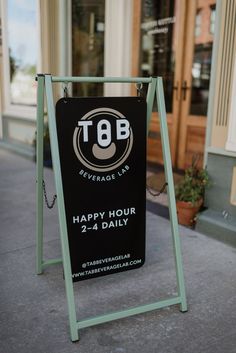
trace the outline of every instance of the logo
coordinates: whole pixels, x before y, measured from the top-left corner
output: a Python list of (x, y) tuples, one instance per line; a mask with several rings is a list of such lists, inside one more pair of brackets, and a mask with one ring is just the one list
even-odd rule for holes
[(76, 156), (82, 164), (91, 170), (98, 172), (109, 172), (117, 168), (124, 163), (124, 162), (128, 157), (132, 149), (133, 143), (133, 133), (129, 122), (125, 117), (125, 116), (118, 111), (110, 108), (99, 108), (91, 111), (84, 115), (78, 122), (78, 127), (75, 128), (73, 136), (73, 145)]

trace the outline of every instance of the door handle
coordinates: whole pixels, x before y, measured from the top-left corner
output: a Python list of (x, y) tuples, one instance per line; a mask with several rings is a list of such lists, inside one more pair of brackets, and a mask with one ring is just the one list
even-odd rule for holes
[(176, 100), (179, 100), (179, 82), (177, 81), (175, 86), (173, 86), (173, 90), (175, 90), (176, 91), (175, 96)]
[(183, 96), (182, 94), (183, 100), (186, 100), (186, 91), (190, 89), (192, 87), (188, 86), (187, 87), (187, 82), (185, 79), (182, 84), (181, 91), (182, 89)]

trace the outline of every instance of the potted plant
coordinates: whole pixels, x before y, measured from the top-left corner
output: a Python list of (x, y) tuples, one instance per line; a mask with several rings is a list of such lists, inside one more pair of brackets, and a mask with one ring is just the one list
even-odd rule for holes
[(197, 168), (197, 164), (198, 160), (194, 158), (191, 166), (185, 170), (184, 178), (176, 185), (175, 190), (178, 219), (180, 224), (190, 226), (194, 226), (196, 219), (196, 215), (203, 204), (203, 201), (205, 189), (210, 183), (209, 176), (207, 170), (202, 168), (201, 169)]

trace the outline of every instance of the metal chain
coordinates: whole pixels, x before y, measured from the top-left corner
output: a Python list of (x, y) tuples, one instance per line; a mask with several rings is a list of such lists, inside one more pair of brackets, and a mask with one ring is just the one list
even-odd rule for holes
[(159, 196), (165, 191), (166, 187), (167, 185), (168, 187), (168, 183), (166, 181), (161, 188), (160, 191), (159, 191), (156, 193), (155, 194), (147, 184), (146, 187), (146, 188), (149, 193), (153, 196), (157, 197)]
[(69, 96), (68, 86), (68, 82), (64, 82), (62, 85), (63, 95), (65, 99), (64, 102), (67, 103), (67, 100), (66, 100)]
[(68, 98), (68, 88), (66, 84), (63, 89), (64, 94), (64, 98)]
[(143, 83), (142, 82), (140, 83), (136, 83), (135, 85), (137, 92), (137, 96), (140, 97), (141, 97), (143, 92), (142, 91), (143, 87)]
[(50, 203), (49, 203), (47, 195), (45, 182), (44, 179), (42, 183), (43, 186), (43, 190), (45, 203), (48, 209), (52, 209), (54, 207), (57, 197), (56, 193), (53, 197), (53, 199), (50, 205)]

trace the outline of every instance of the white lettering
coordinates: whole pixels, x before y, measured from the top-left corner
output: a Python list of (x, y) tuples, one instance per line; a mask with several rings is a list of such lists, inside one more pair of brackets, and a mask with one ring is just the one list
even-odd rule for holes
[(135, 208), (131, 208), (130, 210), (131, 210), (130, 214), (135, 214), (136, 212), (135, 213)]
[(123, 212), (121, 209), (119, 209), (116, 211), (116, 215), (119, 217), (122, 216)]
[(77, 217), (73, 216), (73, 223), (79, 223), (79, 216), (75, 216)]
[(109, 218), (115, 217), (115, 211), (109, 211)]
[(107, 147), (111, 142), (111, 125), (108, 120), (103, 119), (99, 121), (97, 127), (97, 138), (99, 145), (103, 147)]
[(117, 138), (117, 140), (127, 139), (129, 137), (130, 133), (129, 129), (130, 125), (128, 120), (124, 119), (119, 119), (117, 120), (116, 120)]
[(80, 221), (81, 222), (86, 222), (87, 220), (85, 215), (82, 215)]
[(108, 229), (117, 227), (121, 227), (126, 226), (128, 222), (128, 218), (124, 219), (120, 219), (112, 221), (106, 222), (102, 222), (102, 229), (104, 229), (108, 228)]
[(92, 126), (93, 122), (92, 124), (92, 121), (82, 121), (84, 120), (78, 122), (78, 126), (81, 126), (83, 130), (83, 140), (84, 142), (88, 142), (88, 126)]
[(93, 220), (93, 214), (89, 214), (88, 213), (87, 218), (89, 222), (92, 218)]
[(102, 222), (102, 229), (106, 229), (108, 227), (108, 223), (106, 222)]
[(99, 214), (102, 220), (104, 218), (105, 212), (99, 212)]
[(136, 213), (134, 207), (130, 207), (132, 208), (120, 209), (114, 210), (110, 210), (108, 214), (109, 218), (111, 218), (120, 217), (124, 215), (126, 216), (131, 215)]
[(123, 218), (124, 225), (127, 225), (128, 221), (128, 218), (124, 219)]

